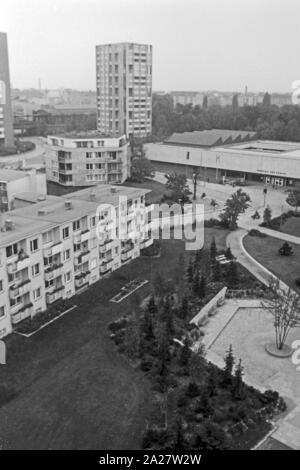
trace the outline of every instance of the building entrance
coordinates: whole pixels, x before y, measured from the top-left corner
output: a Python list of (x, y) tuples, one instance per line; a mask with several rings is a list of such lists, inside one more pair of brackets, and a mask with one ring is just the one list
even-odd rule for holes
[(266, 177), (265, 182), (267, 183), (265, 184), (270, 184), (276, 186), (283, 187), (284, 185), (284, 178), (272, 177)]

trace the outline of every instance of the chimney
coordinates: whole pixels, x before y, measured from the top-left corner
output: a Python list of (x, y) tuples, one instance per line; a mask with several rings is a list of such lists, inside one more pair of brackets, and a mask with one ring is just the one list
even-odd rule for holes
[(67, 210), (71, 210), (72, 208), (72, 202), (70, 200), (66, 200), (68, 201), (65, 201), (65, 209)]
[(14, 226), (14, 225), (11, 219), (6, 219), (5, 222), (5, 228), (8, 232), (9, 231), (13, 230)]

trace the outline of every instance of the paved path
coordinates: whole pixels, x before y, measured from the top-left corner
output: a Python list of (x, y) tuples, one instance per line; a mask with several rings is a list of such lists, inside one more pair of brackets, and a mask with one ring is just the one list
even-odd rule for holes
[(23, 165), (30, 167), (39, 168), (44, 167), (45, 163), (44, 159), (45, 151), (43, 144), (43, 139), (38, 137), (29, 137), (23, 140), (34, 142), (36, 146), (34, 150), (25, 153), (19, 154), (9, 155), (11, 156), (0, 157), (0, 165), (4, 165), (7, 168), (17, 168), (18, 166)]

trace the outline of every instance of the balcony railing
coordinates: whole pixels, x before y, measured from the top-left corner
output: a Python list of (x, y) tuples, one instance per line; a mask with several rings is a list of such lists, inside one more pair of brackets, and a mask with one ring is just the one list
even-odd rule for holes
[(28, 255), (24, 255), (21, 259), (19, 255), (16, 256), (18, 257), (8, 264), (7, 269), (8, 273), (11, 274), (15, 272), (20, 271), (24, 269), (30, 265), (30, 259)]
[(54, 291), (47, 293), (46, 294), (46, 302), (49, 304), (55, 302), (55, 301), (60, 299), (63, 297), (64, 293), (65, 286), (59, 286), (61, 287), (57, 287)]
[(31, 282), (29, 279), (20, 283), (11, 285), (9, 291), (9, 297), (12, 299), (14, 299), (20, 296), (24, 295), (29, 292), (30, 292)]
[(16, 313), (12, 313), (11, 317), (11, 321), (14, 326), (16, 324), (27, 318), (31, 317), (31, 316), (33, 312), (33, 305), (32, 303), (28, 303), (20, 308)]
[(44, 273), (45, 273), (45, 280), (48, 281), (62, 275), (62, 270), (63, 264), (61, 263), (59, 264), (54, 264), (46, 269)]

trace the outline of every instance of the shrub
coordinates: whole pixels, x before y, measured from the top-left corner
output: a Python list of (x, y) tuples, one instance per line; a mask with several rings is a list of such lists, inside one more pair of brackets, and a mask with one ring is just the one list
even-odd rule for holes
[(186, 394), (191, 398), (193, 398), (199, 395), (200, 391), (199, 387), (196, 382), (192, 382), (194, 381), (190, 382), (187, 388), (187, 390)]

